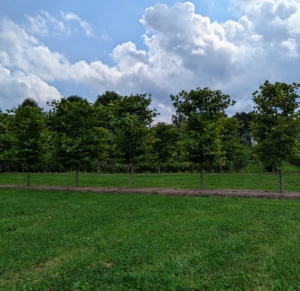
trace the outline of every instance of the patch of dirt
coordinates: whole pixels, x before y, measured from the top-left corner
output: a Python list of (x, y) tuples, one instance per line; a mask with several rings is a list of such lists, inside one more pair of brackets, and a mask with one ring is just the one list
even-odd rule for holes
[(230, 196), (248, 198), (257, 198), (280, 199), (300, 199), (300, 193), (296, 192), (288, 192), (282, 193), (274, 191), (248, 190), (217, 189), (209, 189), (205, 190), (193, 189), (162, 188), (133, 188), (111, 187), (81, 187), (59, 186), (40, 186), (4, 185), (0, 185), (0, 190), (1, 188), (10, 189), (31, 189), (44, 190), (67, 191), (92, 192), (102, 194), (109, 194), (107, 193), (116, 194), (147, 194), (162, 195), (185, 196), (208, 196), (215, 197), (219, 196), (223, 197)]
[(107, 262), (103, 261), (104, 262), (100, 262), (100, 263), (103, 267), (110, 268), (112, 267), (112, 263), (111, 262)]

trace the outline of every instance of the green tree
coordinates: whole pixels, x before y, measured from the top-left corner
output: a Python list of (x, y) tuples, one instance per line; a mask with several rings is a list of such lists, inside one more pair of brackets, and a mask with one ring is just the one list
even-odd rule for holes
[(289, 84), (277, 82), (273, 84), (266, 80), (265, 83), (258, 88), (261, 90), (253, 92), (253, 99), (256, 104), (254, 112), (254, 118), (251, 126), (253, 137), (257, 144), (254, 149), (259, 158), (267, 165), (275, 165), (279, 170), (280, 191), (282, 194), (284, 190), (282, 172), (283, 163), (289, 158), (295, 145), (299, 138), (299, 114), (298, 110), (299, 106), (299, 95), (297, 94), (297, 90), (300, 86), (300, 84)]
[(9, 161), (9, 153), (11, 153), (12, 146), (11, 141), (10, 135), (8, 133), (8, 122), (9, 120), (8, 115), (7, 113), (3, 113), (0, 108), (0, 168), (1, 166), (0, 171), (2, 171), (2, 165), (4, 166), (8, 161), (9, 165), (12, 159), (11, 157)]
[(1, 110), (0, 108), (0, 161), (2, 157), (3, 159), (4, 149), (4, 142), (6, 130), (6, 119), (4, 115)]
[(100, 95), (98, 95), (96, 101), (94, 102), (94, 106), (99, 106), (100, 104), (104, 106), (108, 106), (110, 104), (108, 103), (114, 102), (121, 99), (122, 97), (117, 93), (113, 91), (106, 91), (104, 94)]
[(244, 138), (245, 143), (243, 144), (251, 146), (252, 144), (251, 137), (251, 131), (250, 124), (253, 118), (252, 112), (247, 113), (245, 112), (237, 112), (233, 117), (237, 118), (240, 123), (241, 121), (242, 126), (239, 128), (240, 136)]
[(168, 161), (174, 152), (175, 150), (176, 142), (178, 138), (178, 133), (179, 135), (178, 129), (175, 125), (169, 124), (162, 122), (155, 124), (151, 129), (154, 133), (154, 135), (156, 138), (155, 142), (153, 145), (153, 151), (157, 161), (158, 161), (158, 169), (159, 175), (161, 172), (161, 163), (164, 163)]
[(52, 108), (50, 112), (51, 126), (56, 135), (55, 142), (56, 155), (60, 161), (76, 169), (76, 187), (78, 187), (78, 174), (81, 165), (90, 164), (95, 159), (99, 158), (99, 143), (101, 143), (102, 138), (100, 135), (105, 131), (98, 130), (96, 129), (97, 121), (97, 113), (95, 107), (90, 104), (87, 100), (77, 96), (71, 96), (66, 99), (64, 98), (59, 101), (51, 101)]
[(235, 101), (231, 101), (229, 95), (222, 94), (222, 93), (219, 89), (214, 91), (207, 88), (202, 89), (198, 88), (195, 90), (191, 90), (190, 92), (182, 91), (176, 96), (171, 95), (171, 100), (175, 101), (173, 104), (178, 114), (184, 114), (185, 122), (184, 128), (186, 133), (186, 137), (183, 142), (189, 153), (188, 156), (191, 162), (200, 163), (200, 167), (201, 189), (204, 189), (204, 164), (210, 162), (220, 160), (221, 154), (221, 138), (220, 134), (222, 128), (220, 120), (224, 115), (225, 110), (229, 105), (233, 105)]
[(157, 114), (155, 109), (151, 110), (148, 108), (151, 103), (151, 98), (146, 98), (148, 94), (138, 94), (123, 97), (110, 104), (111, 120), (111, 124), (115, 131), (114, 140), (120, 154), (127, 164), (130, 164), (131, 170), (131, 187), (134, 187), (134, 166), (140, 156), (146, 152), (147, 144), (146, 146), (147, 141), (152, 140), (149, 136), (150, 132), (149, 129), (150, 125)]
[(29, 97), (25, 99), (24, 100), (19, 107), (23, 107), (27, 106), (34, 107), (39, 107), (38, 104), (38, 102), (33, 98)]
[(44, 137), (43, 133), (45, 128), (45, 120), (44, 115), (41, 108), (37, 106), (24, 105), (24, 106), (8, 111), (12, 114), (8, 117), (8, 131), (12, 145), (11, 154), (21, 162), (27, 165), (27, 186), (31, 185), (30, 184), (30, 169), (31, 165), (39, 161), (42, 155), (44, 147)]
[(97, 126), (95, 129), (97, 138), (97, 156), (96, 156), (98, 168), (97, 172), (99, 173), (100, 163), (103, 161), (107, 160), (107, 159), (114, 150), (113, 140), (113, 136), (111, 132), (105, 128)]
[(243, 126), (242, 122), (240, 122), (235, 116), (228, 118), (224, 116), (222, 123), (223, 128), (222, 135), (222, 148), (225, 153), (225, 159), (227, 160), (230, 172), (231, 172), (232, 164), (234, 165), (236, 171), (239, 172), (240, 169), (246, 165), (249, 159), (250, 151), (248, 146), (243, 145), (243, 139), (244, 139), (243, 135), (240, 135), (240, 130)]

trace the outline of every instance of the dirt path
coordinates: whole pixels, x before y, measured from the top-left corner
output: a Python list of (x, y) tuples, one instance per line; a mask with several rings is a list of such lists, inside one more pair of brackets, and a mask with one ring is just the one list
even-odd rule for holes
[(118, 194), (122, 193), (135, 194), (151, 194), (162, 195), (185, 196), (206, 196), (208, 195), (213, 197), (220, 196), (229, 196), (249, 198), (257, 198), (280, 199), (300, 199), (300, 193), (294, 192), (287, 192), (282, 194), (278, 192), (267, 191), (253, 190), (242, 190), (220, 189), (209, 189), (205, 190), (191, 189), (161, 188), (138, 188), (130, 189), (132, 188), (106, 187), (80, 187), (58, 186), (34, 186), (8, 185), (0, 185), (0, 190), (1, 188), (10, 189), (31, 189), (46, 190), (69, 191), (91, 192), (100, 193), (111, 193)]

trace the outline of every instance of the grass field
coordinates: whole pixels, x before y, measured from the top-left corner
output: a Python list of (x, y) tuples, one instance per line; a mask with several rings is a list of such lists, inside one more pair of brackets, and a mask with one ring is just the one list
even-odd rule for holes
[(176, 197), (141, 195), (104, 195), (29, 190), (0, 190), (0, 290), (145, 290), (300, 290), (300, 256), (300, 201), (228, 198), (192, 197)]
[[(231, 189), (246, 189), (269, 190), (279, 191), (279, 179), (277, 173), (230, 173), (213, 174), (207, 173), (205, 176), (205, 188), (210, 189), (222, 188)], [(200, 182), (199, 174), (193, 174), (188, 173), (184, 174), (139, 174), (135, 176), (135, 187), (152, 187), (175, 188), (200, 188)], [(102, 175), (81, 173), (79, 177), (79, 186), (122, 187), (130, 187), (130, 179), (129, 175), (121, 174), (110, 174)], [(75, 186), (75, 173), (66, 173), (62, 174), (31, 174), (31, 185), (48, 185), (71, 186)], [(284, 186), (286, 191), (295, 192), (300, 192), (300, 177), (299, 173), (289, 172), (284, 174)], [(26, 184), (26, 174), (0, 174), (0, 184)]]

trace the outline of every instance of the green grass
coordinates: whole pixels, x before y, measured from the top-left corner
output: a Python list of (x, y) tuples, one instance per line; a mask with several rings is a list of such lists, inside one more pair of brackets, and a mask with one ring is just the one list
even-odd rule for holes
[(0, 196), (0, 290), (137, 290), (299, 290), (300, 256), (300, 200), (268, 200), (260, 199), (175, 197), (148, 195), (103, 195), (30, 190), (2, 190)]
[(287, 163), (285, 163), (283, 168), (283, 172), (286, 173), (300, 173), (300, 167), (298, 166)]
[[(277, 173), (235, 173), (229, 174), (227, 173), (215, 174), (205, 173), (205, 187), (208, 189), (225, 188), (236, 189), (244, 189), (271, 190), (279, 191), (279, 179)], [(152, 187), (175, 188), (199, 188), (200, 182), (199, 174), (193, 174), (188, 173), (184, 174), (139, 174), (135, 176), (135, 187)], [(130, 187), (130, 179), (129, 175), (121, 174), (112, 174), (102, 175), (81, 173), (79, 177), (79, 186), (122, 187)], [(31, 174), (31, 185), (48, 185), (75, 186), (75, 173), (66, 173), (64, 174)], [(295, 192), (300, 192), (300, 176), (296, 173), (284, 173), (284, 186), (286, 191)], [(26, 184), (26, 174), (0, 174), (0, 184)]]

